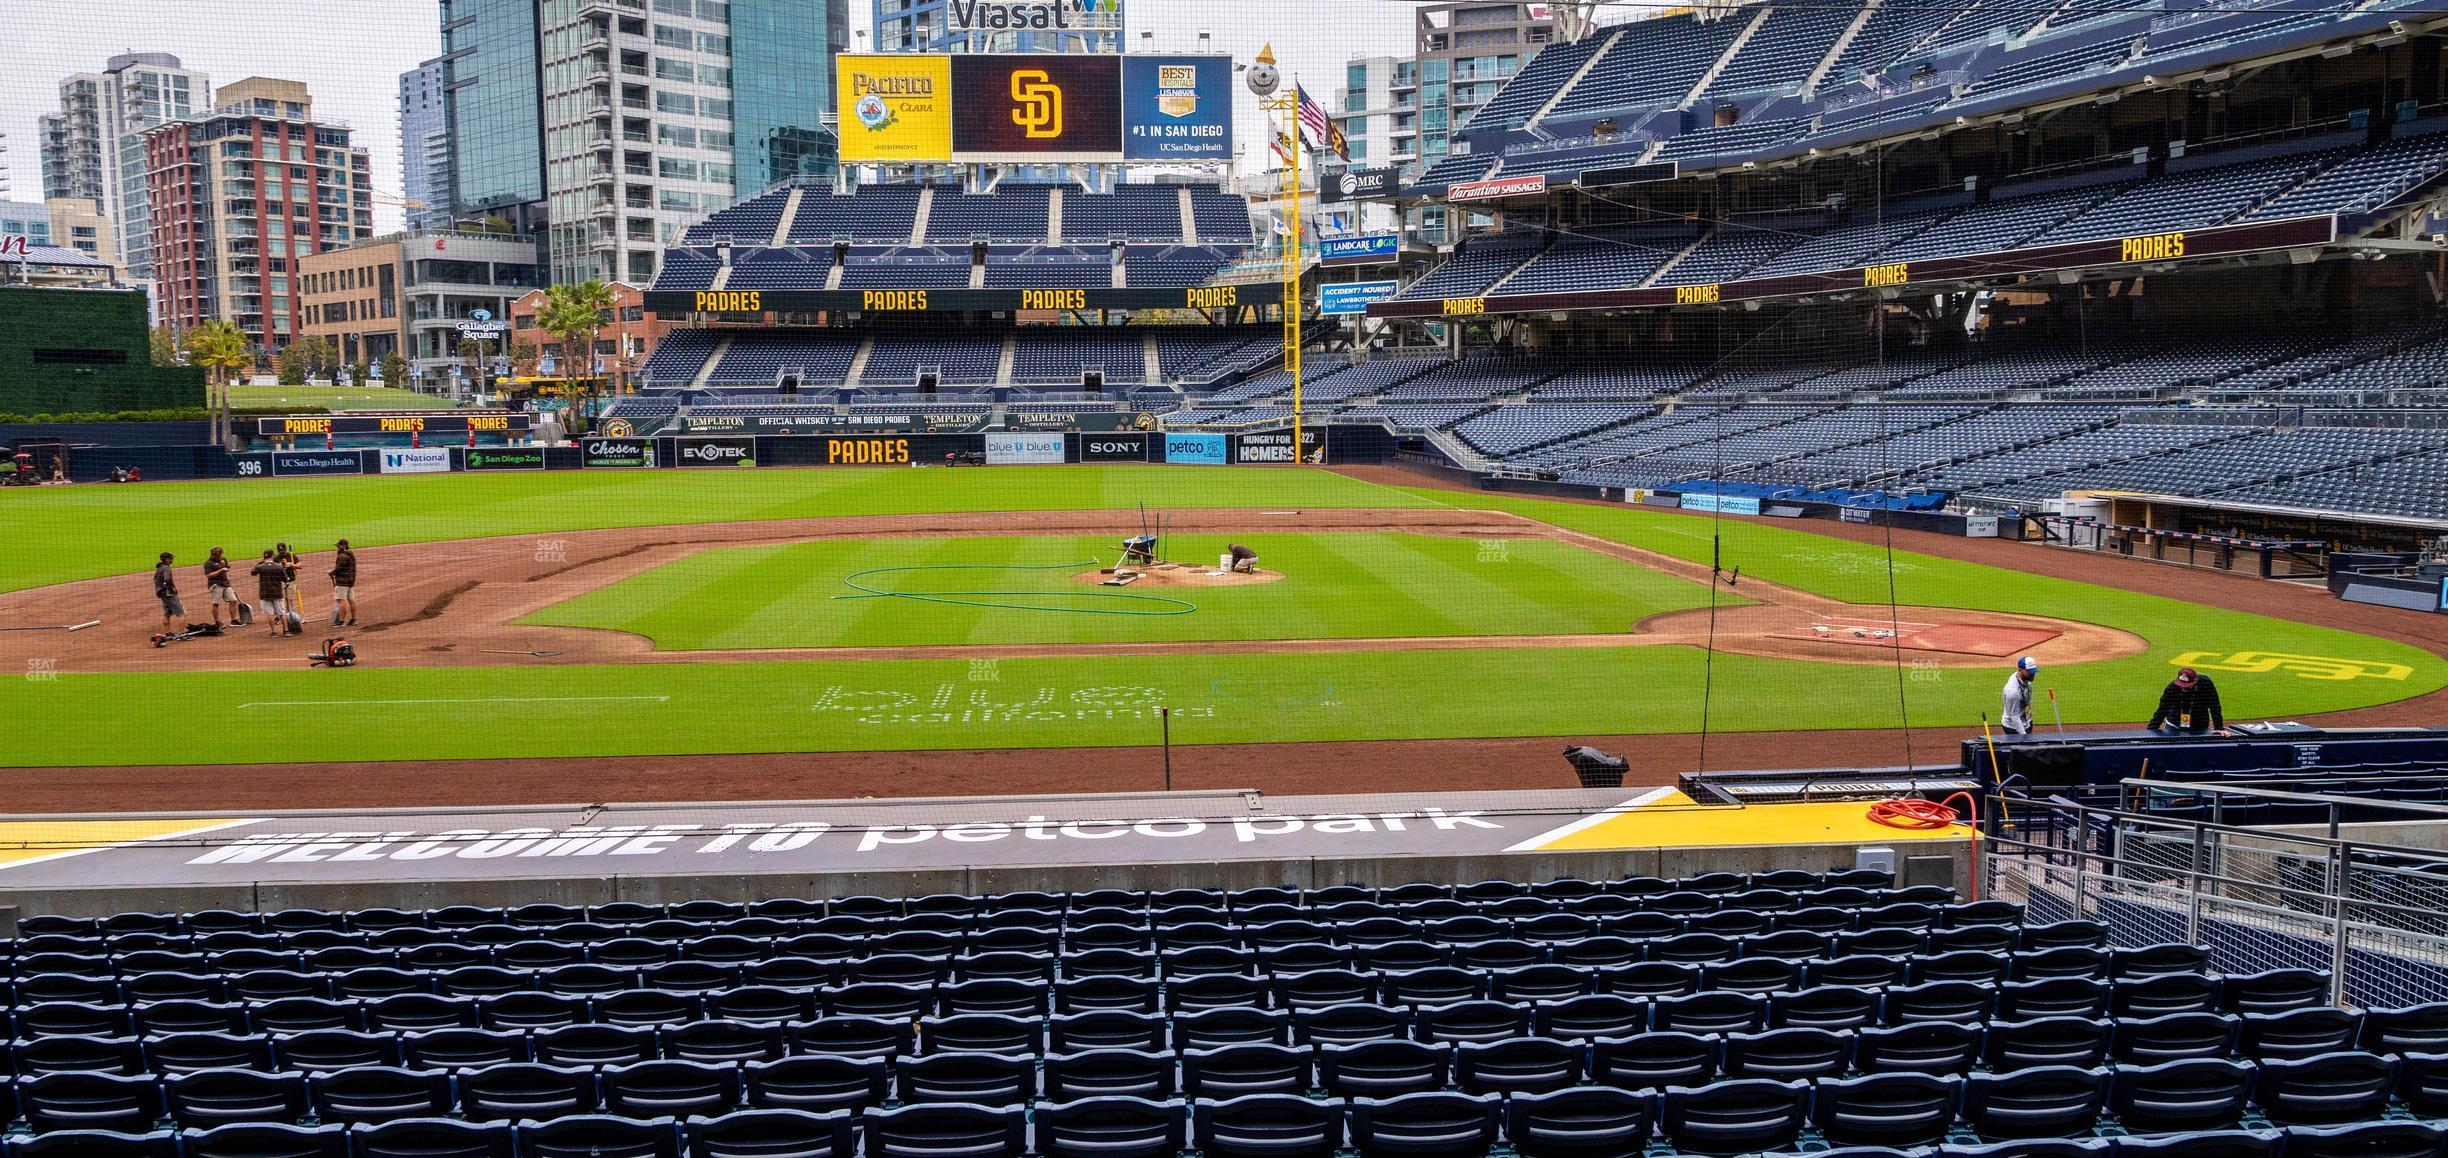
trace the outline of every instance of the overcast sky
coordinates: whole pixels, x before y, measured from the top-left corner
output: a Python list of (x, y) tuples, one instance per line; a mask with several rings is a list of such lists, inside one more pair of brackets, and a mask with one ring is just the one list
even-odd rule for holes
[[(357, 144), (369, 150), (376, 189), (396, 194), (402, 185), (396, 109), (397, 75), (439, 52), (438, 7), (434, 0), (0, 0), (11, 45), (11, 68), (0, 71), (0, 133), (5, 135), (10, 200), (39, 200), (41, 192), (36, 120), (57, 107), (57, 81), (71, 72), (99, 71), (107, 57), (124, 51), (164, 51), (207, 73), (215, 87), (256, 75), (303, 81), (311, 87), (318, 117), (351, 124)], [(1159, 51), (1192, 51), (1200, 28), (1212, 32), (1212, 49), (1246, 60), (1271, 40), (1286, 76), (1301, 76), (1318, 101), (1330, 101), (1346, 60), (1354, 55), (1407, 55), (1412, 41), (1412, 5), (1396, 0), (1124, 0), (1132, 50), (1140, 48), (1139, 30), (1152, 30)], [(868, 28), (872, 0), (848, 0), (853, 29)], [(377, 206), (377, 228), (395, 229), (401, 217), (397, 207)]]

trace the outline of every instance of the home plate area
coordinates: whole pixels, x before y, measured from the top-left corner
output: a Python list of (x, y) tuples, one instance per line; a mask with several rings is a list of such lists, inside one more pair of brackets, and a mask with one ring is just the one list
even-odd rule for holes
[(1929, 623), (1841, 617), (1821, 617), (1806, 625), (1772, 633), (1773, 637), (1899, 649), (2000, 657), (2017, 655), (2064, 633), (2044, 628), (1987, 624)]

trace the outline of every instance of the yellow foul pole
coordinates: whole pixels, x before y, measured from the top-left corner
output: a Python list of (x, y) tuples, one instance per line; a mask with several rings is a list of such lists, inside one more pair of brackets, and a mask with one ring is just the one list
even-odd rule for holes
[[(1262, 106), (1279, 116), (1270, 119), (1270, 126), (1288, 146), (1289, 160), (1288, 219), (1282, 245), (1281, 271), (1284, 369), (1291, 378), (1295, 464), (1305, 462), (1302, 352), (1303, 338), (1301, 302), (1303, 225), (1301, 215), (1300, 164), (1301, 142), (1296, 94), (1262, 100)], [(1279, 206), (1287, 199), (1278, 197)]]

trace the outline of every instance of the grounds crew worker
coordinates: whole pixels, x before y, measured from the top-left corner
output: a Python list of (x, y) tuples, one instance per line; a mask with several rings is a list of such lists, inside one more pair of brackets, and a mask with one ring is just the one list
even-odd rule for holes
[(2019, 659), (2003, 688), (2000, 722), (2002, 730), (2011, 735), (2030, 735), (2033, 729), (2031, 715), (2033, 684), (2040, 666), (2035, 658), (2026, 656)]
[(2183, 667), (2164, 691), (2147, 727), (2156, 731), (2226, 734), (2220, 697), (2214, 683), (2191, 667)]
[(283, 566), (285, 577), (285, 598), (291, 611), (298, 611), (302, 603), (301, 593), (298, 584), (299, 558), (285, 542), (276, 544), (276, 560)]
[(1254, 550), (1239, 544), (1228, 544), (1230, 559), (1229, 570), (1246, 574), (1255, 574), (1258, 555)]
[(224, 604), (234, 603), (230, 586), (230, 575), (231, 565), (225, 556), (223, 547), (212, 547), (209, 556), (202, 566), (208, 601), (211, 606), (214, 624), (219, 627), (222, 623), (222, 608)]
[(161, 604), (164, 634), (178, 629), (185, 613), (183, 604), (177, 593), (173, 568), (174, 555), (166, 551), (160, 553), (154, 573), (154, 592)]
[(327, 573), (333, 584), (333, 627), (356, 626), (357, 613), (354, 601), (354, 590), (357, 580), (357, 561), (348, 540), (342, 539), (337, 542), (332, 569)]
[(276, 557), (275, 550), (265, 549), (261, 559), (251, 570), (258, 583), (259, 603), (270, 620), (270, 633), (274, 638), (284, 634), (288, 609), (285, 595), (288, 579), (288, 570)]

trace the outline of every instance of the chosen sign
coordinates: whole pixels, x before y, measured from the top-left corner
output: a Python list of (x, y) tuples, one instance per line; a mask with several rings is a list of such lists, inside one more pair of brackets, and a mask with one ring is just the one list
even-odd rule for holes
[(588, 438), (581, 441), (582, 465), (587, 468), (648, 468), (655, 465), (653, 441), (642, 438)]

